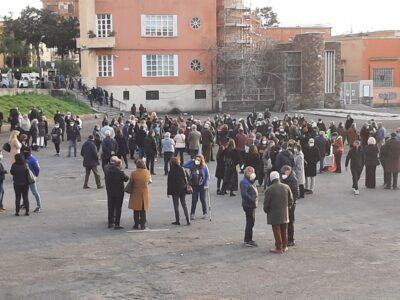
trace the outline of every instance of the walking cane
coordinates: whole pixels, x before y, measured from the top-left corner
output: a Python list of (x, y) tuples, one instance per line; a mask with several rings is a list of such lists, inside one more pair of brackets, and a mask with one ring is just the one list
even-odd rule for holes
[(211, 204), (211, 198), (209, 188), (207, 190), (208, 199), (209, 213), (209, 218), (210, 222), (212, 221), (212, 217)]

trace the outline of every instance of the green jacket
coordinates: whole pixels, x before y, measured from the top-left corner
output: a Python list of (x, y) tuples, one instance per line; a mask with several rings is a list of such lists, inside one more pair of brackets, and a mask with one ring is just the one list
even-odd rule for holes
[(288, 185), (281, 183), (278, 181), (274, 181), (274, 183), (265, 191), (264, 211), (267, 215), (267, 220), (268, 224), (273, 225), (277, 225), (282, 224), (289, 223), (289, 208), (294, 204), (293, 195)]

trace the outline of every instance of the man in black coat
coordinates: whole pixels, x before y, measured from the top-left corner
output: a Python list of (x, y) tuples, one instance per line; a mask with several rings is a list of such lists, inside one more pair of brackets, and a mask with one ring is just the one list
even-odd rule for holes
[(293, 205), (289, 208), (289, 212), (288, 235), (288, 242), (287, 247), (295, 246), (294, 231), (295, 214), (296, 202), (299, 197), (299, 186), (298, 181), (295, 175), (295, 174), (290, 166), (285, 165), (281, 169), (281, 177), (282, 181), (281, 182), (289, 186), (290, 190), (292, 191), (293, 197)]
[(104, 169), (105, 166), (109, 163), (112, 156), (116, 155), (116, 154), (118, 150), (118, 145), (115, 139), (111, 138), (111, 133), (108, 129), (105, 133), (105, 137), (103, 141), (102, 142), (102, 158), (101, 156), (102, 162), (102, 168)]
[(154, 164), (155, 158), (157, 154), (157, 149), (156, 145), (155, 138), (154, 139), (155, 133), (151, 130), (150, 130), (144, 141), (144, 143), (143, 148), (145, 153), (146, 159), (146, 166), (149, 171), (150, 171), (151, 175), (156, 175), (154, 172)]
[(91, 134), (88, 139), (82, 146), (81, 151), (81, 155), (83, 158), (83, 165), (85, 168), (86, 172), (84, 184), (83, 188), (85, 189), (89, 189), (88, 182), (90, 174), (91, 170), (92, 171), (95, 177), (96, 184), (98, 189), (102, 188), (100, 180), (100, 177), (98, 172), (97, 167), (99, 164), (99, 160), (96, 146), (94, 142), (94, 138)]
[(400, 141), (396, 139), (397, 137), (396, 133), (392, 133), (391, 138), (387, 141), (385, 146), (383, 150), (381, 149), (382, 154), (381, 154), (384, 158), (384, 167), (387, 181), (384, 189), (390, 189), (391, 187), (395, 190), (399, 189), (398, 188), (398, 174), (400, 171)]
[(327, 153), (328, 146), (328, 142), (326, 138), (325, 137), (325, 133), (324, 131), (320, 131), (318, 136), (315, 139), (315, 146), (318, 148), (320, 156), (320, 167), (319, 172), (322, 173), (324, 169), (324, 159)]
[(129, 178), (122, 170), (122, 161), (115, 156), (110, 158), (110, 163), (104, 168), (106, 189), (107, 191), (108, 213), (108, 228), (114, 227), (115, 230), (119, 230), (124, 228), (120, 224), (121, 213), (124, 196), (124, 182), (128, 182)]
[(359, 195), (358, 182), (361, 176), (362, 171), (364, 166), (364, 156), (360, 141), (356, 140), (353, 145), (353, 146), (348, 153), (345, 164), (346, 170), (347, 172), (349, 163), (350, 161), (350, 166), (352, 177), (353, 183), (352, 187), (355, 195)]

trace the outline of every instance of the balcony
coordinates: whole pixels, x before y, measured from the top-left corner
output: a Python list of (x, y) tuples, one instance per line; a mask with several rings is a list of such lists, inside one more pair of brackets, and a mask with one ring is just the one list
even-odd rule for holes
[(77, 48), (79, 48), (83, 50), (86, 49), (107, 49), (114, 48), (116, 44), (116, 40), (114, 35), (113, 37), (97, 37), (91, 38), (87, 37), (83, 38), (78, 38), (77, 41)]

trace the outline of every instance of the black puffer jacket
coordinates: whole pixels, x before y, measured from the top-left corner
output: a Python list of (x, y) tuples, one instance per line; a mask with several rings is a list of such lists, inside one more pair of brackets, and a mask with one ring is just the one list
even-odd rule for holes
[(167, 195), (177, 195), (175, 196), (181, 195), (186, 193), (187, 185), (187, 181), (186, 174), (184, 170), (180, 165), (172, 164), (170, 170), (168, 174), (167, 187)]

